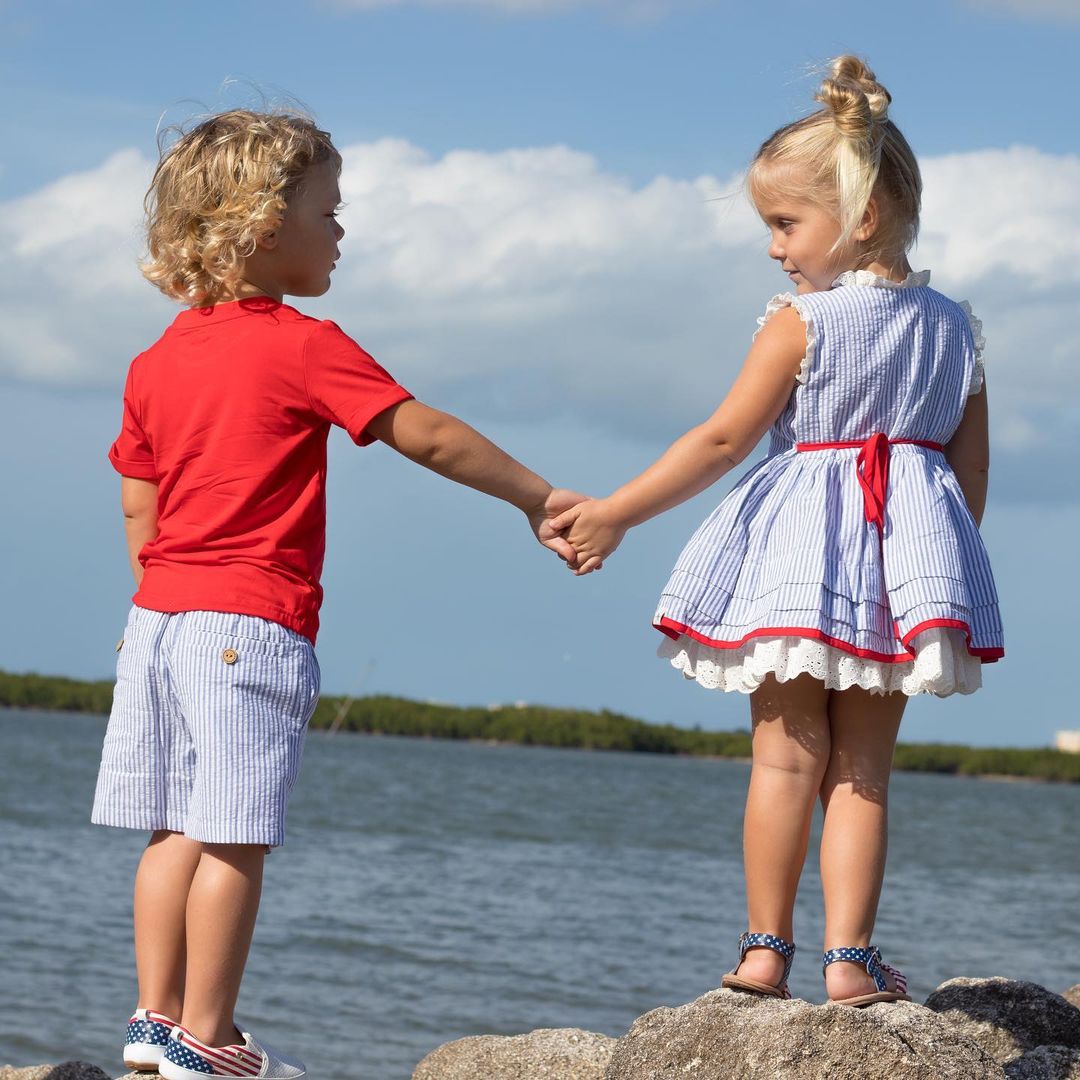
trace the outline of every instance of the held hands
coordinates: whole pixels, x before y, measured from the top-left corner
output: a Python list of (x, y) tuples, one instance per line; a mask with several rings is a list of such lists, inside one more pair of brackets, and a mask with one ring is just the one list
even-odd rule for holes
[(562, 534), (562, 529), (553, 527), (553, 522), (556, 516), (588, 500), (588, 496), (566, 489), (556, 488), (551, 490), (543, 503), (529, 510), (525, 511), (535, 536), (540, 543), (554, 552), (567, 563), (571, 569), (576, 569), (578, 561), (577, 552)]
[(602, 568), (603, 560), (617, 549), (629, 526), (620, 520), (613, 510), (608, 499), (582, 501), (569, 508), (546, 524), (557, 534), (567, 534), (566, 538), (576, 557), (568, 562), (568, 566), (578, 577)]

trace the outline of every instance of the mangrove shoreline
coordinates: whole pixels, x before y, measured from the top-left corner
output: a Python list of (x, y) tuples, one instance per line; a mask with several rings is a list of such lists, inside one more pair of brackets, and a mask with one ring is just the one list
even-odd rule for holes
[[(330, 729), (362, 733), (597, 750), (607, 750), (732, 759), (750, 759), (751, 743), (749, 731), (711, 731), (650, 723), (606, 710), (598, 712), (536, 705), (487, 707), (463, 707), (422, 702), (390, 696), (369, 696), (352, 700), (326, 695), (320, 699), (311, 722), (312, 729)], [(1049, 748), (981, 748), (955, 744), (899, 743), (893, 764), (897, 770), (976, 777), (1021, 779), (1080, 783), (1080, 756)], [(111, 708), (113, 680), (87, 681), (31, 673), (17, 674), (0, 671), (0, 706), (32, 710), (107, 715)]]

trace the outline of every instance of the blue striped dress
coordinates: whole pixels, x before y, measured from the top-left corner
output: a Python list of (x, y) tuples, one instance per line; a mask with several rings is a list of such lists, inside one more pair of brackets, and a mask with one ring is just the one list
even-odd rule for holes
[(768, 456), (744, 476), (689, 540), (662, 594), (653, 624), (667, 636), (658, 652), (687, 676), (710, 688), (751, 692), (770, 674), (782, 681), (809, 672), (834, 690), (857, 686), (875, 693), (970, 693), (981, 684), (981, 665), (1004, 655), (996, 591), (985, 547), (942, 449), (960, 423), (968, 398), (983, 386), (981, 325), (968, 308), (929, 288), (929, 272), (912, 274), (900, 285), (864, 271), (848, 271), (827, 291), (774, 297), (761, 324), (785, 306), (795, 307), (805, 326), (808, 348), (789, 402), (772, 429)]

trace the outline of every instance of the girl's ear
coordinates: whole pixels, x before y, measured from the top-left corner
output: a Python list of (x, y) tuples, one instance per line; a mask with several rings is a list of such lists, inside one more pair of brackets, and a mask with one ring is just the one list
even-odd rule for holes
[(854, 239), (864, 242), (870, 239), (876, 232), (880, 222), (879, 209), (876, 200), (872, 195), (868, 202), (861, 221), (859, 225), (852, 234)]

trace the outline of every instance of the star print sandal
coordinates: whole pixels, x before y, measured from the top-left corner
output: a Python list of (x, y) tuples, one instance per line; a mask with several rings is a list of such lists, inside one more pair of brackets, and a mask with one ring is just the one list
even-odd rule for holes
[(776, 936), (765, 933), (743, 933), (739, 939), (739, 961), (740, 965), (748, 949), (759, 947), (769, 948), (784, 957), (785, 965), (782, 979), (777, 986), (742, 977), (737, 974), (738, 967), (733, 971), (723, 976), (721, 986), (724, 988), (784, 999), (791, 999), (787, 983), (796, 948), (794, 944)]
[[(838, 961), (847, 961), (857, 963), (864, 966), (868, 974), (872, 977), (877, 988), (876, 992), (843, 999), (834, 999), (833, 1003), (857, 1007), (861, 1007), (881, 1002), (911, 1001), (907, 992), (907, 981), (905, 976), (897, 969), (883, 962), (879, 949), (872, 945), (868, 948), (848, 947), (833, 949), (823, 954), (822, 975), (829, 965)], [(895, 983), (896, 990), (889, 990), (884, 974), (891, 975)]]

